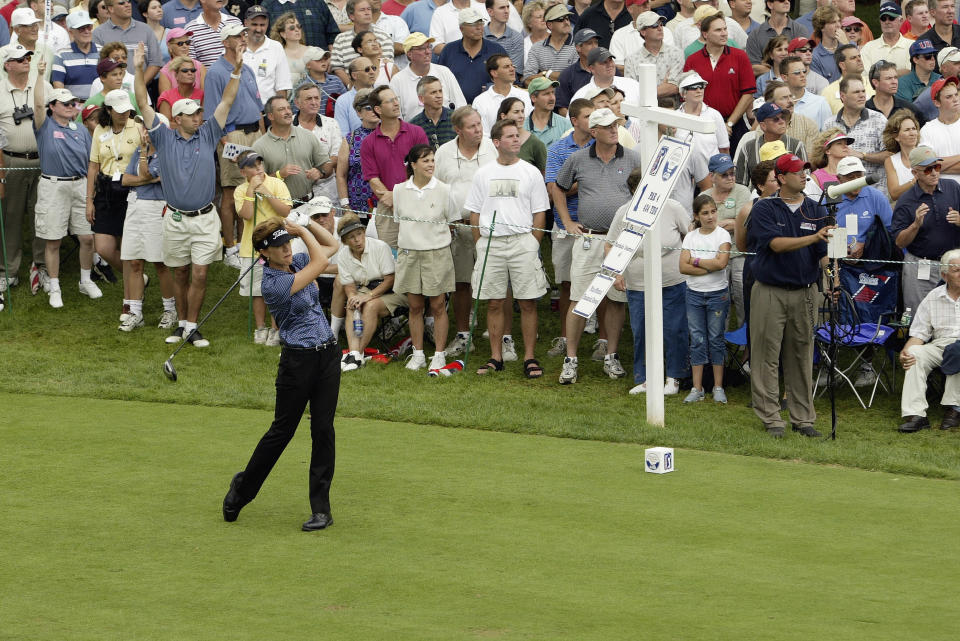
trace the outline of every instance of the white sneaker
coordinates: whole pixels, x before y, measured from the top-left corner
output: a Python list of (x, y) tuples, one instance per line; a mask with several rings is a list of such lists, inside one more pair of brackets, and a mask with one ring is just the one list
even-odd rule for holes
[(646, 382), (639, 384), (630, 389), (628, 393), (632, 395), (646, 394), (647, 390)]
[(547, 355), (551, 357), (562, 356), (566, 356), (567, 340), (565, 337), (555, 337), (552, 342), (552, 347), (547, 351)]
[(468, 334), (462, 334), (458, 333), (452, 342), (445, 351), (445, 353), (451, 356), (457, 356), (465, 352), (469, 343), (470, 343)]
[(445, 356), (445, 352), (436, 352), (431, 359), (428, 370), (431, 370), (443, 368), (446, 364)]
[(612, 353), (604, 357), (603, 371), (612, 379), (618, 379), (623, 377), (627, 374), (620, 362), (616, 353)]
[(565, 357), (563, 362), (562, 369), (559, 379), (560, 384), (566, 385), (576, 383), (578, 376), (578, 362), (577, 357)]
[(664, 395), (675, 395), (679, 393), (679, 383), (678, 379), (667, 377), (664, 387)]
[(268, 328), (268, 333), (265, 342), (266, 346), (280, 346), (279, 330), (271, 328)]
[(237, 251), (232, 252), (228, 250), (224, 250), (223, 263), (228, 266), (240, 270), (241, 268), (241, 262)]
[(157, 327), (163, 329), (168, 329), (176, 327), (178, 323), (178, 317), (176, 311), (164, 311), (160, 318), (160, 320)]
[(358, 360), (353, 353), (349, 353), (344, 356), (341, 362), (341, 371), (345, 372), (359, 369), (362, 365), (362, 360)]
[(482, 338), (490, 340), (489, 339), (489, 330), (484, 330), (482, 336)]
[(692, 388), (683, 402), (684, 404), (703, 401), (705, 398), (705, 393), (703, 389)]
[(411, 370), (418, 370), (426, 367), (426, 362), (424, 353), (421, 351), (419, 352), (415, 351), (407, 358), (406, 369)]
[(585, 325), (584, 332), (588, 334), (595, 334), (597, 331), (598, 322), (597, 320), (596, 313), (587, 320)]
[(150, 280), (148, 274), (144, 272), (142, 275), (143, 280), (144, 288), (148, 287)]
[(513, 339), (510, 337), (504, 337), (502, 340), (502, 362), (515, 361), (518, 359)]
[(608, 347), (608, 341), (603, 339), (598, 339), (595, 344), (593, 352), (590, 360), (599, 362), (604, 360), (608, 353), (607, 349)]
[(80, 293), (85, 295), (92, 299), (97, 299), (103, 296), (102, 292), (96, 284), (91, 281), (79, 281), (79, 289)]
[(0, 292), (5, 292), (9, 288), (15, 287), (19, 284), (19, 280), (18, 276), (13, 276), (11, 277), (0, 277)]
[(61, 291), (58, 289), (49, 291), (49, 298), (48, 300), (51, 307), (59, 309), (63, 307), (63, 303)]
[(121, 331), (126, 332), (130, 332), (137, 328), (144, 326), (143, 316), (141, 314), (131, 313), (127, 315), (126, 320), (121, 323), (118, 328)]
[(254, 330), (253, 343), (260, 345), (265, 345), (269, 332), (268, 328), (264, 327), (262, 328), (258, 328)]

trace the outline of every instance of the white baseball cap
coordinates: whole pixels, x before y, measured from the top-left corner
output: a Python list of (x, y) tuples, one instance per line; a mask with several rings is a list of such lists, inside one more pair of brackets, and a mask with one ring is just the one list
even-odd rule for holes
[(33, 51), (27, 49), (22, 45), (18, 43), (14, 44), (10, 44), (0, 47), (0, 60), (4, 63), (10, 60), (19, 60), (28, 55), (32, 55)]
[(190, 115), (202, 110), (202, 105), (198, 102), (192, 99), (184, 98), (174, 102), (171, 109), (171, 113), (173, 117), (180, 115)]
[(84, 26), (91, 25), (94, 25), (87, 11), (75, 11), (77, 12), (69, 13), (66, 19), (66, 25), (68, 29), (77, 29)]
[(69, 103), (78, 100), (67, 88), (56, 88), (51, 91), (46, 100), (48, 105), (53, 102)]
[(593, 111), (590, 115), (589, 120), (589, 127), (606, 126), (613, 124), (619, 119), (609, 108), (602, 108)]
[(472, 6), (468, 6), (468, 7), (459, 11), (458, 16), (458, 22), (460, 25), (465, 24), (472, 24), (480, 21), (484, 21), (484, 18), (477, 9)]
[(220, 32), (220, 40), (224, 41), (228, 38), (234, 36), (238, 36), (248, 29), (240, 23), (232, 23), (223, 27), (223, 28)]
[(111, 107), (114, 111), (122, 113), (126, 112), (135, 111), (130, 99), (127, 91), (120, 89), (116, 89), (108, 92), (104, 98), (104, 105)]
[(22, 7), (13, 11), (11, 16), (10, 23), (11, 27), (22, 26), (27, 26), (41, 22), (41, 19), (38, 18), (33, 10), (27, 7)]
[(837, 176), (844, 176), (853, 173), (860, 172), (865, 173), (865, 169), (860, 159), (853, 156), (847, 156), (839, 161), (837, 167)]

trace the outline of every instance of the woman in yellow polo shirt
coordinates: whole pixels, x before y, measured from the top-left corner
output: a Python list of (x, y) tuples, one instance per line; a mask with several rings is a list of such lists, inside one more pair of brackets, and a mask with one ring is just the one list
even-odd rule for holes
[(129, 306), (128, 265), (121, 263), (120, 246), (127, 205), (128, 188), (121, 185), (121, 177), (131, 158), (141, 143), (141, 127), (133, 120), (134, 110), (127, 92), (121, 89), (108, 91), (104, 98), (104, 106), (99, 115), (99, 124), (93, 134), (88, 170), (86, 215), (93, 228), (96, 252), (116, 271), (124, 270), (124, 307)]

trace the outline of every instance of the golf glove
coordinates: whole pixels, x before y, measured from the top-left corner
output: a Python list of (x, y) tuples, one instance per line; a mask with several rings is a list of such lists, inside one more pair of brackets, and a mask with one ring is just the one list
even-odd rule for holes
[(288, 215), (286, 219), (287, 221), (297, 225), (306, 226), (310, 223), (310, 217), (306, 214), (295, 211), (291, 211)]

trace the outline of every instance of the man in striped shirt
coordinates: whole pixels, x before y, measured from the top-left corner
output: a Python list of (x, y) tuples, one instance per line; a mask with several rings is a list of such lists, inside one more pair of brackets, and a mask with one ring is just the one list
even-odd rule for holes
[(229, 24), (242, 24), (238, 18), (226, 14), (221, 11), (226, 0), (200, 0), (202, 11), (200, 15), (186, 27), (187, 31), (192, 31), (193, 35), (191, 39), (190, 54), (192, 58), (199, 61), (208, 68), (224, 54), (224, 46), (220, 36), (220, 31)]
[(89, 98), (91, 84), (98, 78), (97, 69), (99, 48), (92, 42), (92, 21), (86, 11), (76, 11), (67, 16), (67, 26), (73, 41), (69, 48), (61, 50), (54, 59), (51, 77), (52, 85), (56, 88), (66, 88), (78, 99), (85, 101)]
[(373, 14), (370, 0), (348, 0), (346, 7), (348, 15), (353, 23), (353, 29), (341, 32), (334, 41), (332, 47), (331, 70), (346, 84), (350, 84), (347, 67), (350, 62), (360, 55), (352, 48), (352, 41), (357, 33), (365, 31), (372, 31), (377, 37), (381, 46), (381, 61), (393, 62), (393, 43), (389, 35), (373, 24)]
[(546, 75), (549, 80), (559, 80), (560, 73), (578, 59), (578, 54), (570, 36), (572, 29), (571, 19), (572, 13), (561, 3), (550, 8), (545, 15), (545, 20), (550, 31), (550, 37), (538, 43), (532, 45), (526, 57), (525, 64), (523, 69), (524, 85), (528, 85), (535, 75)]

